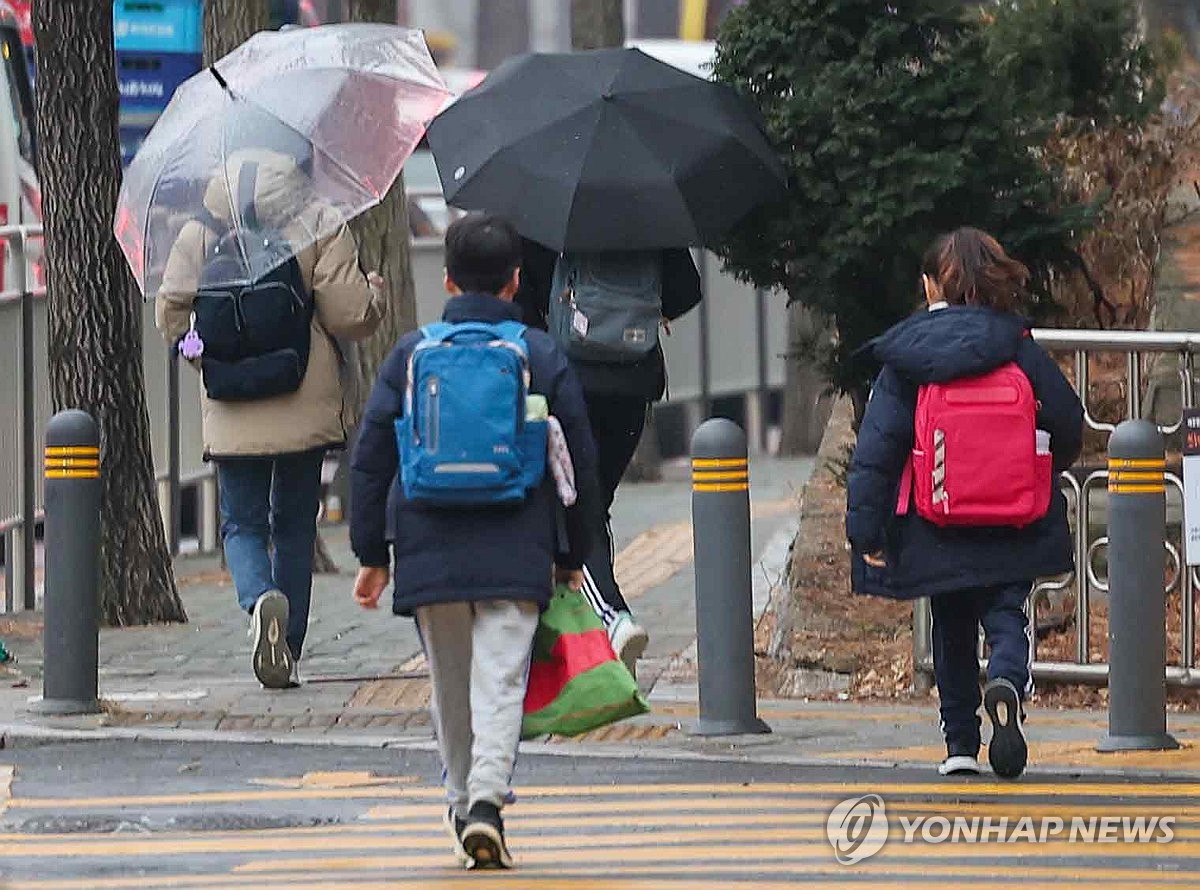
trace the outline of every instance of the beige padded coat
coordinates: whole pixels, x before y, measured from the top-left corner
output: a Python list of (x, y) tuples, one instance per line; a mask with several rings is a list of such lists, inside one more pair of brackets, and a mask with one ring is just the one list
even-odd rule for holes
[[(373, 293), (360, 266), (354, 239), (343, 221), (328, 235), (297, 254), (302, 276), (314, 299), (311, 350), (305, 378), (297, 392), (251, 402), (212, 401), (201, 390), (205, 457), (217, 458), (282, 455), (344, 445), (347, 437), (340, 354), (333, 338), (356, 340), (366, 338), (378, 327), (384, 308), (381, 297)], [(236, 182), (241, 165), (254, 160), (258, 165), (255, 201), (258, 218), (278, 227), (302, 244), (302, 230), (314, 225), (319, 232), (332, 210), (294, 208), (297, 178), (304, 175), (287, 155), (250, 149), (230, 156), (228, 163), (229, 181)], [(185, 225), (171, 250), (156, 301), (156, 324), (168, 343), (176, 343), (190, 328), (192, 309), (202, 265), (216, 234), (195, 220)], [(210, 184), (204, 202), (217, 219), (228, 220), (231, 214), (225, 183), (218, 178)]]

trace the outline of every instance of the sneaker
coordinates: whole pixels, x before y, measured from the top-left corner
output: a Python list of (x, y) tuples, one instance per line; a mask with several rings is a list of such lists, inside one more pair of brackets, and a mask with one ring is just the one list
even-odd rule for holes
[(252, 667), (255, 675), (265, 689), (289, 689), (294, 663), (286, 642), (286, 628), (288, 623), (289, 607), (287, 599), (278, 591), (267, 591), (257, 599), (251, 618), (252, 648)]
[(452, 840), (454, 855), (459, 864), (466, 868), (472, 868), (471, 859), (467, 854), (462, 842), (462, 836), (467, 825), (466, 821), (458, 817), (453, 807), (448, 807), (443, 819), (443, 824)]
[(629, 612), (621, 611), (617, 616), (609, 631), (610, 640), (614, 651), (631, 673), (636, 675), (636, 664), (647, 648), (649, 639), (648, 633), (645, 628), (637, 624)]
[(288, 683), (286, 688), (293, 689), (299, 688), (304, 684), (300, 674), (299, 667), (300, 660), (297, 658), (293, 658), (292, 667), (289, 678)]
[(992, 738), (988, 746), (988, 759), (996, 775), (1002, 778), (1015, 779), (1023, 773), (1027, 764), (1028, 750), (1022, 726), (1023, 716), (1019, 695), (1014, 685), (1006, 679), (998, 679), (988, 682), (984, 692), (984, 706), (993, 726)]
[(467, 868), (486, 869), (512, 869), (513, 862), (505, 843), (504, 829), (499, 808), (493, 804), (481, 801), (472, 805), (461, 838), (463, 848), (470, 861)]

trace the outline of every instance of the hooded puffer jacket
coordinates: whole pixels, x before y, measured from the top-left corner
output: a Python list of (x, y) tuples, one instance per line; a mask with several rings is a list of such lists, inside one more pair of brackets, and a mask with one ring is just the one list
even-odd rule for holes
[[(330, 220), (331, 208), (297, 206), (304, 174), (288, 155), (262, 150), (242, 150), (231, 155), (227, 162), (228, 181), (236, 183), (242, 165), (252, 162), (258, 165), (254, 205), (260, 221), (276, 226), (295, 243), (305, 243), (304, 231), (333, 231), (297, 253), (301, 274), (314, 299), (310, 357), (305, 378), (297, 391), (271, 398), (247, 402), (215, 402), (202, 393), (205, 457), (220, 458), (283, 455), (345, 445), (346, 436), (345, 405), (338, 348), (334, 339), (360, 340), (376, 330), (384, 310), (382, 299), (373, 294), (358, 263), (356, 244), (343, 220)], [(156, 325), (170, 344), (176, 343), (188, 331), (201, 269), (218, 234), (199, 220), (185, 224), (171, 249), (156, 303)], [(228, 221), (232, 215), (224, 176), (210, 182), (205, 198), (206, 209), (219, 221)]]
[[(848, 478), (847, 533), (852, 546), (852, 584), (855, 592), (907, 599), (1003, 584), (1022, 583), (1071, 571), (1075, 564), (1064, 496), (1055, 489), (1047, 516), (1024, 528), (940, 528), (919, 517), (913, 509), (903, 516), (895, 515), (900, 479), (913, 445), (917, 392), (920, 385), (982, 374), (1014, 361), (1028, 377), (1038, 401), (1037, 427), (1050, 433), (1055, 472), (1069, 468), (1080, 455), (1084, 413), (1079, 398), (1054, 361), (1027, 335), (1027, 325), (1017, 316), (977, 307), (959, 306), (923, 313), (901, 323), (873, 343), (874, 354), (884, 366), (874, 386), (859, 434)], [(861, 554), (883, 551), (887, 568), (877, 569), (866, 564)]]

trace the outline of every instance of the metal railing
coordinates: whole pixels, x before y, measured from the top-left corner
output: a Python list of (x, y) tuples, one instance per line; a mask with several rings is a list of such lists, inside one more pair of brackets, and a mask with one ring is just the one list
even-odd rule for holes
[(44, 289), (29, 287), (29, 242), (41, 238), (41, 227), (16, 225), (0, 227), (0, 239), (5, 245), (5, 289), (0, 295), (0, 301), (7, 303), (18, 302), (20, 307), (19, 370), (19, 416), (18, 471), (20, 498), (19, 511), (16, 515), (0, 516), (0, 533), (3, 537), (5, 557), (5, 594), (4, 611), (35, 608), (36, 602), (36, 524), (38, 520), (37, 501), (37, 445), (35, 427), (34, 298), (44, 296)]
[[(1064, 577), (1040, 580), (1032, 589), (1028, 605), (1031, 623), (1035, 623), (1038, 601), (1060, 592), (1074, 594), (1075, 653), (1073, 662), (1038, 660), (1034, 633), (1033, 678), (1106, 685), (1110, 666), (1091, 657), (1092, 592), (1107, 593), (1107, 577), (1097, 573), (1095, 564), (1108, 539), (1102, 532), (1092, 537), (1093, 496), (1106, 504), (1107, 469), (1077, 467), (1062, 474), (1059, 478), (1073, 517), (1076, 571)], [(1143, 358), (1148, 355), (1177, 358), (1182, 408), (1196, 407), (1195, 358), (1200, 351), (1200, 333), (1035, 329), (1034, 338), (1051, 353), (1073, 353), (1075, 386), (1085, 407), (1085, 426), (1094, 431), (1110, 435), (1117, 424), (1097, 419), (1090, 403), (1091, 376), (1090, 359), (1098, 354), (1124, 354), (1124, 418), (1140, 418), (1143, 414)], [(1164, 595), (1179, 593), (1181, 601), (1180, 658), (1166, 667), (1166, 682), (1176, 686), (1200, 687), (1200, 673), (1196, 668), (1195, 592), (1200, 583), (1200, 576), (1187, 565), (1180, 548), (1168, 539), (1165, 544), (1172, 570)], [(932, 649), (932, 617), (928, 598), (914, 603), (913, 646), (914, 680), (918, 688), (929, 689), (933, 672)], [(1183, 484), (1180, 472), (1170, 469), (1166, 473), (1169, 511), (1174, 500), (1170, 495), (1173, 489), (1182, 505)], [(1183, 424), (1182, 415), (1171, 424), (1158, 427), (1166, 436), (1178, 432)]]
[[(50, 415), (45, 288), (32, 281), (31, 264), (40, 258), (40, 226), (0, 226), (0, 244), (4, 244), (4, 289), (0, 293), (0, 349), (10, 358), (13, 371), (0, 376), (0, 413), (18, 420), (0, 428), (0, 539), (3, 543), (4, 595), (0, 599), (0, 613), (37, 608), (36, 558), (37, 529), (41, 520), (42, 476), (38, 470), (41, 433)], [(201, 551), (214, 551), (218, 545), (215, 476), (201, 458), (199, 402), (192, 379), (181, 385), (177, 361), (170, 355), (153, 326), (152, 306), (143, 308), (143, 351), (159, 501), (168, 541), (173, 554), (180, 550), (181, 490), (195, 488), (195, 523)]]

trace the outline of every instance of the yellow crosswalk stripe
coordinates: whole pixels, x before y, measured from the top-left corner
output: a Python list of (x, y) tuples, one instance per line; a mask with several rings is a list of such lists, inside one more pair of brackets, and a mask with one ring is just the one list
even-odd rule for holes
[[(264, 836), (256, 831), (237, 836), (210, 837), (204, 834), (164, 839), (152, 834), (139, 837), (118, 837), (102, 840), (39, 842), (7, 845), (0, 858), (114, 857), (214, 853), (264, 853), (363, 850), (432, 849), (440, 852), (446, 845), (446, 835), (434, 825), (403, 833), (380, 835), (329, 834), (322, 836)], [(683, 861), (695, 857), (696, 849), (687, 845), (712, 842), (762, 845), (786, 857), (807, 856), (811, 851), (826, 857), (829, 851), (825, 828), (678, 828), (668, 832), (622, 831), (587, 834), (572, 832), (537, 836), (536, 841), (539, 850), (572, 850), (575, 857), (583, 849), (619, 849), (621, 859), (644, 853), (650, 857), (678, 855)], [(1033, 844), (1022, 842), (1005, 844), (1009, 850), (1034, 848), (1045, 853), (1083, 849), (1081, 845), (1064, 842)], [(1169, 845), (1173, 855), (1200, 855), (1200, 840), (1177, 839)], [(1105, 851), (1105, 855), (1143, 855), (1155, 845), (1130, 845)], [(989, 844), (979, 844), (955, 850), (955, 856), (970, 856), (980, 849), (996, 854)], [(895, 824), (889, 837), (901, 840), (904, 836), (899, 824)], [(919, 847), (896, 848), (891, 855), (912, 855), (909, 851)], [(511, 820), (512, 831), (519, 831), (519, 821)], [(653, 839), (653, 847), (637, 847)], [(1118, 848), (1133, 851), (1120, 854)], [(256, 863), (245, 867), (254, 870)]]
[[(410, 821), (377, 821), (360, 824), (262, 829), (255, 832), (255, 836), (270, 839), (284, 837), (328, 837), (342, 835), (392, 836), (416, 828), (443, 838), (442, 834), (431, 829), (441, 819), (442, 809), (438, 808), (413, 816), (413, 810), (398, 814)], [(828, 818), (826, 809), (806, 812), (762, 812), (704, 814), (704, 826), (711, 831), (743, 828), (755, 825), (798, 828), (797, 837), (804, 837), (806, 830), (824, 829)], [(574, 831), (611, 828), (623, 822), (612, 815), (590, 815), (594, 810), (585, 804), (557, 815), (531, 816), (518, 811), (505, 817), (513, 831), (519, 834), (565, 828)], [(111, 842), (112, 833), (68, 833), (64, 834), (0, 834), (0, 844), (26, 844), (29, 848), (60, 843)], [(915, 808), (899, 804), (887, 806), (888, 815), (897, 818), (936, 814), (948, 816), (965, 815), (1018, 818), (1029, 814), (1029, 810), (952, 812), (943, 805)], [(639, 829), (676, 827), (690, 815), (677, 806), (654, 808), (671, 811), (651, 815), (628, 813)], [(159, 844), (202, 837), (216, 843), (232, 838), (245, 837), (245, 831), (216, 831), (207, 832), (156, 832), (147, 838)], [(1172, 808), (1161, 813), (1143, 809), (1126, 811), (1131, 819), (1133, 813), (1150, 818), (1156, 815), (1186, 816), (1180, 810)], [(1070, 807), (1063, 807), (1061, 813), (1037, 808), (1037, 816), (1088, 816)], [(1175, 827), (1176, 838), (1200, 838), (1200, 824), (1195, 827)], [(1097, 808), (1096, 814), (1121, 816), (1123, 812), (1111, 806)], [(1190, 815), (1200, 815), (1199, 809)]]
[[(108, 876), (10, 881), (5, 890), (135, 890), (154, 888), (241, 890), (250, 887), (329, 888), (419, 887), (427, 889), (489, 887), (630, 890), (748, 887), (841, 886), (852, 880), (856, 888), (979, 883), (1041, 887), (1043, 882), (1084, 883), (1088, 886), (1196, 886), (1194, 866), (1200, 865), (1200, 783), (1030, 782), (998, 784), (988, 780), (944, 782), (693, 783), (523, 787), (520, 800), (505, 813), (519, 870), (512, 874), (465, 875), (455, 869), (440, 821), (445, 806), (442, 788), (411, 786), (412, 776), (381, 776), (351, 771), (252, 780), (259, 787), (181, 794), (12, 800), (13, 811), (148, 809), (158, 806), (251, 807), (286, 800), (358, 802), (357, 821), (346, 824), (260, 829), (149, 832), (145, 834), (0, 834), (0, 872), (21, 863), (35, 876), (43, 863), (69, 864)], [(1061, 835), (1046, 842), (906, 843), (900, 817), (1010, 817), (1010, 830), (1020, 817), (1136, 817), (1175, 816), (1172, 843), (1079, 844)], [(848, 869), (835, 863), (825, 824), (834, 803), (870, 792), (883, 796), (890, 821), (889, 842), (877, 856)], [(209, 874), (168, 875), (155, 872), (182, 855), (210, 866)]]
[[(401, 886), (419, 887), (423, 890), (478, 890), (482, 887), (536, 888), (542, 890), (692, 890), (696, 888), (725, 889), (736, 884), (758, 890), (794, 890), (798, 885), (807, 888), (853, 888), (857, 890), (913, 890), (928, 885), (913, 882), (932, 876), (929, 869), (889, 874), (887, 879), (867, 880), (845, 868), (822, 867), (800, 873), (792, 865), (778, 872), (789, 877), (785, 880), (747, 880), (738, 873), (697, 872), (681, 881), (674, 872), (598, 873), (594, 871), (576, 876), (559, 872), (536, 874), (520, 869), (509, 873), (466, 874), (456, 871), (406, 873), (381, 880), (377, 874), (340, 876), (332, 881), (313, 873), (282, 877), (278, 881), (257, 876), (255, 886), (276, 886), (312, 890), (391, 890)], [(984, 877), (988, 886), (1030, 888), (1030, 879), (1040, 875), (1006, 868), (1000, 874), (993, 868), (965, 872), (956, 868), (936, 872), (937, 879), (958, 886)], [(1195, 875), (1175, 875), (1146, 871), (1101, 876), (1085, 886), (1112, 888), (1142, 888), (1146, 886), (1194, 886)], [(7, 890), (131, 890), (138, 888), (162, 889), (163, 883), (122, 881), (25, 882), (5, 886)], [(171, 877), (169, 886), (199, 890), (247, 890), (244, 882), (181, 875)], [(1044, 875), (1048, 879), (1064, 882), (1064, 886), (1080, 886), (1076, 871), (1062, 870)], [(810, 875), (843, 879), (812, 881)]]
[[(933, 799), (981, 796), (1016, 800), (1031, 797), (1111, 797), (1119, 794), (1123, 800), (1157, 798), (1194, 799), (1200, 805), (1200, 783), (1131, 784), (1091, 782), (1065, 783), (1001, 783), (983, 779), (972, 782), (950, 782), (934, 785), (922, 783), (882, 783), (842, 782), (716, 786), (709, 784), (537, 786), (519, 788), (521, 798), (582, 798), (598, 796), (630, 796), (639, 806), (649, 788), (657, 795), (684, 795), (686, 800), (711, 798), (718, 799), (753, 796), (801, 797), (823, 801), (838, 800), (864, 793), (915, 794)], [(443, 789), (382, 786), (255, 790), (179, 794), (76, 798), (13, 798), (9, 804), (11, 809), (75, 809), (93, 807), (148, 807), (211, 803), (232, 803), (279, 800), (301, 800), (379, 798), (403, 798), (428, 801), (443, 801)]]

